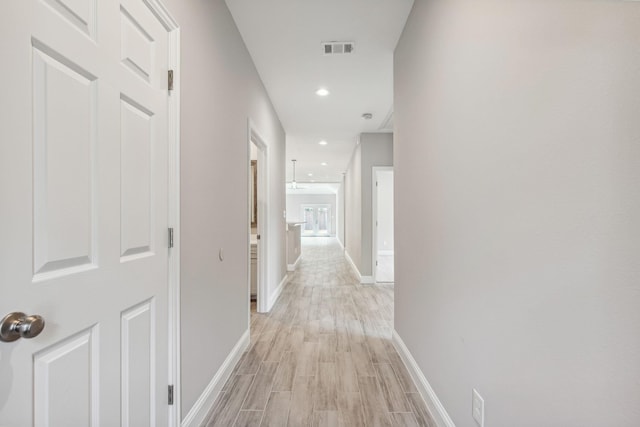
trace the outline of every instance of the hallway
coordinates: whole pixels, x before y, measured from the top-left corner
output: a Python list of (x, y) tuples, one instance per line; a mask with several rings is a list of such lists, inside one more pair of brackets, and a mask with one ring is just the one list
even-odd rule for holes
[(363, 286), (358, 283), (335, 238), (303, 238), (303, 259), (297, 271), (291, 274), (285, 289), (271, 312), (267, 314), (251, 313), (251, 347), (243, 356), (223, 390), (206, 422), (206, 426), (424, 426), (435, 426), (403, 363), (391, 343), (393, 315), (393, 286)]

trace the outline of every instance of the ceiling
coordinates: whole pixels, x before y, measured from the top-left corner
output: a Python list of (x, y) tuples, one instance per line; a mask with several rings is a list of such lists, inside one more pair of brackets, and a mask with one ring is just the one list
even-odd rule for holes
[[(349, 162), (359, 134), (365, 132), (391, 131), (390, 121), (393, 98), (393, 53), (414, 0), (325, 0), (321, 1), (299, 0), (225, 0), (230, 10), (286, 132), (287, 183), (292, 179), (291, 159), (296, 159), (296, 182), (339, 182)], [(354, 51), (350, 54), (325, 55), (321, 43), (329, 41), (354, 41)], [(331, 91), (327, 97), (319, 97), (314, 91), (323, 87)], [(373, 117), (370, 121), (362, 118), (363, 113), (371, 113)], [(318, 145), (321, 140), (327, 141), (327, 145)]]
[(302, 183), (297, 186), (296, 190), (292, 188), (290, 184), (287, 185), (286, 193), (287, 195), (318, 194), (337, 194), (340, 184), (336, 183)]

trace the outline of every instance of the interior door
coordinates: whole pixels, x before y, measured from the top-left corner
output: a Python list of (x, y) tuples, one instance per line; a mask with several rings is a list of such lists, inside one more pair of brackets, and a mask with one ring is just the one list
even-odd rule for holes
[(3, 82), (0, 155), (0, 223), (4, 226), (0, 256), (0, 318), (11, 312), (41, 315), (47, 323), (40, 336), (0, 343), (0, 426), (159, 426), (167, 424), (168, 333), (167, 162), (167, 32), (142, 0), (103, 1), (95, 0), (24, 0), (4, 2), (0, 21)]
[(393, 170), (377, 170), (375, 173), (375, 185), (373, 189), (374, 199), (376, 204), (374, 210), (375, 214), (374, 223), (375, 229), (374, 233), (375, 277), (376, 282), (383, 283), (394, 283), (394, 277), (394, 174)]

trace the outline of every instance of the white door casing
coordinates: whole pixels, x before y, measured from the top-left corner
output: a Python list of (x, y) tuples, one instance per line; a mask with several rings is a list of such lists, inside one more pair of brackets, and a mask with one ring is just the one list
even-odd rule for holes
[(169, 183), (175, 181), (169, 174), (169, 143), (167, 73), (169, 58), (169, 28), (151, 8), (155, 1), (33, 0), (7, 3), (0, 18), (0, 47), (4, 55), (3, 76), (9, 83), (2, 99), (0, 162), (0, 222), (6, 227), (0, 251), (0, 316), (16, 311), (42, 315), (48, 323), (39, 337), (0, 344), (0, 426), (160, 426), (169, 424), (167, 398), (169, 368), (169, 321), (169, 254), (167, 234), (169, 223)]
[[(380, 222), (383, 221), (380, 217), (384, 216), (387, 220), (389, 216), (393, 217), (393, 186), (391, 186), (391, 194), (385, 194), (381, 198), (379, 183), (383, 174), (390, 175), (393, 183), (393, 167), (377, 167), (372, 167), (372, 270), (373, 282), (390, 283), (394, 282), (393, 261), (393, 250), (387, 251), (383, 241), (381, 244), (381, 226)], [(381, 265), (383, 262), (380, 258), (382, 251), (385, 251), (386, 255), (385, 263), (389, 262), (389, 258), (392, 260), (390, 270), (386, 268), (381, 275)], [(393, 220), (391, 220), (391, 226), (393, 229)], [(391, 201), (386, 200), (390, 195)], [(382, 215), (384, 209), (386, 215)], [(385, 222), (385, 226), (390, 226)], [(393, 240), (393, 231), (391, 238)], [(393, 241), (390, 246), (393, 247)]]
[[(268, 210), (269, 206), (268, 202), (269, 198), (269, 181), (268, 146), (256, 129), (251, 119), (248, 119), (247, 130), (247, 150), (249, 159), (247, 162), (247, 176), (249, 176), (251, 143), (257, 148), (257, 184), (258, 224), (257, 232), (260, 237), (257, 243), (257, 311), (261, 313), (269, 312), (269, 304), (268, 283), (269, 271), (268, 273), (269, 259), (268, 247), (269, 237), (269, 214)], [(250, 239), (251, 229), (250, 225), (249, 210), (251, 193), (250, 182), (248, 188), (249, 194), (248, 201), (249, 203), (247, 211), (248, 215), (249, 232), (248, 239), (248, 267), (250, 272), (251, 264), (251, 244)], [(251, 293), (251, 278), (249, 273), (249, 296)], [(250, 322), (250, 314), (251, 310), (249, 310), (249, 324)]]

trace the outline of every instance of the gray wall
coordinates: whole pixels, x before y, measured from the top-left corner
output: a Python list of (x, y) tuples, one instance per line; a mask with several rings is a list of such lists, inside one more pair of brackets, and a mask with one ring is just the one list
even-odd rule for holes
[(636, 2), (449, 1), (417, 1), (395, 53), (396, 280), (395, 291), (395, 327), (458, 427), (475, 427), (471, 414), (471, 389), (475, 386), (486, 400), (486, 426), (640, 426), (640, 5)]
[(360, 135), (360, 146), (362, 147), (361, 166), (361, 207), (361, 262), (358, 266), (361, 276), (373, 276), (372, 268), (373, 222), (373, 199), (372, 195), (373, 175), (372, 167), (377, 166), (393, 166), (393, 134), (387, 133), (364, 133)]
[(289, 225), (287, 232), (287, 261), (288, 265), (295, 265), (299, 258), (302, 250), (301, 245), (301, 225)]
[(372, 183), (373, 177), (372, 166), (393, 166), (393, 135), (388, 133), (364, 133), (360, 136), (345, 176), (345, 248), (362, 276), (372, 276)]
[(358, 269), (360, 269), (361, 259), (361, 212), (362, 208), (361, 189), (361, 181), (362, 177), (361, 168), (361, 144), (357, 144), (346, 172), (344, 184), (345, 198), (345, 250), (352, 260)]
[[(270, 174), (269, 275), (269, 287), (275, 288), (286, 272), (284, 219), (282, 213), (285, 208), (284, 152), (285, 148), (285, 134), (231, 16), (223, 0), (199, 1), (166, 0), (165, 4), (181, 26), (181, 114), (181, 204), (182, 370), (182, 417), (187, 414), (248, 326), (248, 175), (247, 118), (251, 118), (268, 145)], [(218, 260), (218, 248), (225, 248), (224, 263)]]
[(308, 204), (327, 204), (331, 206), (331, 225), (330, 229), (331, 235), (336, 235), (336, 221), (337, 219), (336, 194), (287, 194), (286, 199), (287, 221), (292, 222), (302, 221), (301, 206)]

